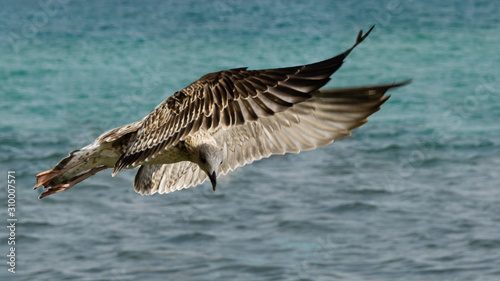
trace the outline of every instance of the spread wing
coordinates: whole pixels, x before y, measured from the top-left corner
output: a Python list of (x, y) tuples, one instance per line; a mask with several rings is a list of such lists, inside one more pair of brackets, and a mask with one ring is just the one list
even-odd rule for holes
[(365, 34), (359, 33), (355, 44), (342, 54), (320, 62), (301, 66), (262, 70), (249, 70), (242, 68), (222, 71), (208, 74), (167, 99), (156, 108), (143, 120), (141, 128), (137, 132), (125, 152), (117, 162), (114, 168), (113, 174), (117, 173), (122, 169), (138, 165), (149, 161), (165, 150), (175, 145), (193, 132), (200, 130), (211, 132), (247, 124), (285, 111), (295, 105), (311, 98), (311, 93), (325, 85), (329, 80), (331, 75), (342, 65), (343, 61), (353, 48), (364, 40), (371, 31), (373, 27)]
[(274, 154), (296, 153), (327, 145), (338, 139), (350, 136), (351, 130), (362, 125), (367, 122), (367, 117), (380, 109), (380, 106), (391, 96), (385, 95), (386, 91), (392, 88), (406, 85), (409, 81), (403, 83), (346, 89), (323, 90), (314, 92), (311, 99), (295, 105), (290, 109), (245, 125), (232, 127), (227, 129), (218, 131), (214, 136), (219, 146), (224, 148), (224, 161), (219, 171), (220, 176), (253, 161), (268, 157)]
[[(362, 125), (367, 122), (367, 117), (380, 109), (380, 107), (390, 96), (385, 94), (389, 89), (406, 85), (409, 81), (401, 83), (345, 89), (322, 90), (311, 93), (312, 98), (296, 105), (286, 111), (238, 126), (233, 126), (227, 129), (221, 129), (213, 135), (217, 142), (218, 146), (222, 147), (224, 152), (224, 161), (219, 170), (219, 175), (225, 174), (249, 163), (276, 154), (295, 153), (327, 145), (338, 139), (351, 135), (351, 130)], [(153, 165), (145, 165), (140, 168), (134, 183), (135, 190), (142, 195), (147, 195), (157, 193), (166, 193), (198, 185), (208, 179), (207, 175), (195, 164), (187, 161), (173, 164)]]

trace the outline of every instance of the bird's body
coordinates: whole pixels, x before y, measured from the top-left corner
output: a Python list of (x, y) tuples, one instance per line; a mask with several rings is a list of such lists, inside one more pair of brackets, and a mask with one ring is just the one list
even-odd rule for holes
[(330, 77), (342, 64), (344, 59), (354, 47), (366, 38), (367, 34), (360, 33), (354, 46), (342, 54), (327, 60), (312, 64), (294, 67), (261, 70), (233, 69), (208, 74), (167, 99), (159, 105), (147, 116), (141, 120), (109, 131), (101, 135), (90, 145), (72, 152), (52, 169), (37, 175), (37, 187), (43, 185), (46, 189), (40, 198), (68, 189), (77, 183), (104, 169), (113, 168), (113, 175), (124, 169), (139, 168), (134, 183), (135, 190), (142, 195), (165, 193), (197, 185), (209, 178), (215, 191), (216, 177), (259, 159), (275, 154), (295, 153), (329, 144), (336, 140), (350, 135), (351, 130), (365, 123), (367, 117), (378, 110), (389, 97), (384, 95), (387, 90), (404, 85), (404, 83), (332, 90), (318, 90), (329, 81)]

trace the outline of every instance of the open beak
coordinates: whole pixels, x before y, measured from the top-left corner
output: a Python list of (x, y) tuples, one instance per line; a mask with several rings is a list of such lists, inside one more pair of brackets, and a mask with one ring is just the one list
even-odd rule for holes
[(216, 189), (216, 172), (214, 171), (210, 176), (209, 174), (209, 178), (211, 182), (213, 189), (214, 193)]

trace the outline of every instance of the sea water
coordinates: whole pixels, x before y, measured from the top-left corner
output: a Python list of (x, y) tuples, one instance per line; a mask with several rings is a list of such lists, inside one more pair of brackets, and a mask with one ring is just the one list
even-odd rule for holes
[[(44, 0), (38, 1), (0, 1), (0, 158), (2, 185), (1, 203), (4, 225), (1, 235), (0, 280), (455, 280), (500, 280), (500, 18), (500, 3), (493, 1), (414, 1), (410, 0), (362, 1), (95, 1)], [(364, 126), (353, 131), (353, 136), (317, 150), (262, 160), (238, 170), (221, 180), (215, 193), (208, 184), (165, 195), (142, 197), (133, 191), (134, 171), (124, 171), (112, 179), (108, 169), (65, 192), (38, 201), (40, 190), (32, 191), (36, 174), (52, 167), (71, 150), (81, 148), (109, 129), (141, 119), (167, 97), (209, 72), (238, 67), (255, 69), (291, 66), (315, 62), (334, 56), (352, 46), (359, 30), (376, 25), (369, 37), (353, 51), (326, 87), (343, 87), (413, 80), (412, 84), (389, 93), (393, 96)], [(15, 175), (15, 274), (9, 272), (9, 246), (8, 171)]]

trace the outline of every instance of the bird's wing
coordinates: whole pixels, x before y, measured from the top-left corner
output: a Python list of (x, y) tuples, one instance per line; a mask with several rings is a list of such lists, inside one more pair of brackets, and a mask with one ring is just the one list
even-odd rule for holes
[(134, 181), (134, 188), (136, 192), (142, 195), (151, 195), (158, 192), (160, 194), (167, 193), (197, 185), (205, 181), (209, 177), (199, 167), (199, 166), (191, 162), (185, 161), (172, 164), (166, 164), (144, 165), (139, 168)]
[[(345, 89), (320, 90), (312, 93), (312, 98), (302, 103), (295, 105), (287, 111), (237, 126), (218, 130), (214, 135), (218, 145), (224, 149), (224, 161), (219, 170), (219, 175), (225, 174), (239, 167), (257, 160), (268, 157), (273, 154), (296, 153), (300, 151), (311, 149), (329, 144), (336, 140), (350, 135), (351, 130), (362, 125), (367, 122), (367, 117), (380, 109), (380, 106), (391, 96), (385, 95), (386, 91), (392, 88), (406, 85), (409, 81), (401, 83)], [(185, 161), (173, 164), (147, 165), (141, 166), (135, 178), (134, 187), (137, 192), (143, 195), (150, 195), (156, 193), (166, 193), (198, 185), (208, 179), (207, 175), (195, 163)]]
[(331, 75), (342, 65), (343, 61), (356, 45), (362, 42), (371, 31), (373, 27), (365, 34), (359, 33), (355, 44), (345, 52), (332, 58), (316, 63), (293, 67), (262, 70), (247, 70), (243, 68), (228, 70), (207, 74), (187, 87), (165, 100), (144, 119), (141, 127), (130, 142), (126, 151), (117, 162), (114, 168), (113, 174), (117, 173), (122, 169), (141, 164), (150, 160), (192, 133), (201, 129), (210, 132), (216, 131), (222, 128), (227, 129), (283, 112), (296, 104), (311, 98), (310, 93), (325, 85), (329, 80)]
[(117, 140), (130, 133), (134, 133), (135, 132), (140, 128), (141, 128), (143, 120), (139, 120), (141, 121), (134, 122), (108, 131), (99, 136), (96, 141), (99, 143), (110, 142), (116, 141)]
[(289, 110), (242, 125), (219, 130), (214, 136), (218, 145), (224, 149), (224, 161), (219, 171), (220, 175), (225, 174), (237, 168), (254, 161), (275, 154), (296, 153), (300, 151), (308, 150), (327, 145), (338, 139), (350, 136), (351, 130), (362, 125), (367, 122), (367, 117), (380, 109), (380, 107), (390, 96), (384, 95), (388, 89), (405, 85), (410, 81), (402, 82), (404, 83), (345, 89), (324, 90), (314, 92), (311, 99), (295, 105)]

